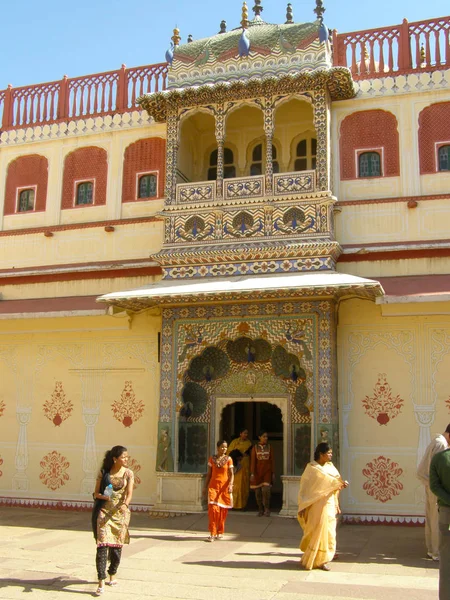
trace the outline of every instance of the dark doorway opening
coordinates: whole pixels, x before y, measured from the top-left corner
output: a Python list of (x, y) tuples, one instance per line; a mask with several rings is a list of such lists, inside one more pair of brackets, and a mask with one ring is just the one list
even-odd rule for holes
[[(258, 401), (238, 402), (225, 406), (222, 415), (220, 436), (229, 442), (238, 437), (241, 429), (248, 429), (250, 441), (254, 444), (258, 442), (258, 433), (263, 429), (268, 432), (270, 443), (274, 452), (276, 477), (275, 483), (272, 489), (271, 510), (276, 512), (282, 509), (282, 487), (281, 476), (283, 472), (283, 425), (281, 409), (267, 401), (262, 402)], [(257, 509), (254, 492), (250, 492), (249, 498), (246, 509), (252, 511)]]

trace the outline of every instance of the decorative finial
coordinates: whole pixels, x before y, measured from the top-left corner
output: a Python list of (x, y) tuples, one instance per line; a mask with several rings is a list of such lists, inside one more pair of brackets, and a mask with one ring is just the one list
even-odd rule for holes
[(192, 43), (193, 41), (193, 35), (191, 34), (189, 34), (187, 39), (187, 43)]
[(223, 34), (226, 33), (227, 29), (227, 22), (224, 20), (222, 20), (220, 24), (220, 29), (219, 34)]
[(285, 24), (290, 24), (294, 23), (293, 18), (293, 13), (292, 4), (290, 3), (287, 4), (286, 15), (286, 20)]
[(242, 16), (241, 25), (243, 29), (247, 29), (248, 27), (249, 22), (248, 19), (248, 8), (246, 3), (244, 0), (242, 8)]
[(422, 44), (420, 48), (420, 64), (422, 65), (425, 63), (426, 59), (426, 55), (424, 45)]
[(178, 46), (180, 41), (181, 41), (180, 32), (180, 31), (176, 26), (173, 30), (173, 34), (174, 34), (171, 39), (172, 39), (175, 48), (176, 47)]
[(316, 7), (314, 10), (320, 23), (323, 23), (323, 15), (326, 10), (323, 5), (323, 1), (321, 0), (316, 0)]
[(263, 7), (261, 5), (261, 1), (263, 0), (255, 0), (255, 4), (252, 9), (255, 15), (255, 19), (260, 18), (261, 12), (263, 11)]

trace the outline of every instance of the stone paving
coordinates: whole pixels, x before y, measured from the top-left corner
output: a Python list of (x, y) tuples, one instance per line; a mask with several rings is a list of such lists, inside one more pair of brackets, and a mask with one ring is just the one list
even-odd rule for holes
[[(278, 517), (259, 518), (252, 512), (239, 513), (231, 512), (227, 522), (226, 540), (206, 544), (207, 516), (198, 514), (169, 518), (151, 518), (146, 514), (132, 514), (131, 528), (132, 542), (124, 550), (117, 588), (106, 588), (103, 599), (218, 600), (245, 598), (251, 600), (328, 600), (332, 598), (343, 600), (437, 600), (438, 576), (437, 564), (426, 558), (423, 528), (374, 526), (341, 526), (338, 531), (338, 560), (333, 562), (331, 573), (318, 570), (307, 572), (299, 569), (299, 549), (300, 528), (295, 520)], [(95, 545), (90, 529), (90, 514), (25, 508), (0, 508), (0, 599), (24, 598), (26, 593), (36, 600), (69, 600), (92, 596), (97, 584), (94, 565)]]

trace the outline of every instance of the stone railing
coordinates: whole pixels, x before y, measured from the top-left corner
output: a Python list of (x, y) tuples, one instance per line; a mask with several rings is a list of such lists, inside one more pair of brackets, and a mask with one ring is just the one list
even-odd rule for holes
[[(314, 193), (316, 189), (315, 181), (316, 177), (316, 170), (307, 171), (273, 174), (273, 194), (276, 196), (295, 194), (305, 194)], [(224, 200), (255, 198), (263, 197), (265, 193), (264, 175), (225, 179), (223, 183), (223, 196)], [(177, 204), (184, 204), (200, 202), (207, 202), (215, 200), (216, 196), (216, 181), (181, 183), (177, 184), (176, 198)]]
[(190, 203), (211, 201), (215, 199), (215, 195), (216, 181), (208, 181), (206, 182), (198, 182), (177, 184), (176, 189), (176, 195), (177, 203), (183, 204)]
[(2, 131), (50, 124), (65, 121), (125, 112), (133, 108), (137, 109), (136, 98), (140, 95), (165, 89), (168, 69), (166, 63), (127, 69), (124, 64), (119, 70), (73, 78), (65, 77), (61, 80), (42, 84), (14, 88), (10, 86), (5, 90), (0, 90), (0, 120)]
[(273, 192), (275, 196), (294, 194), (306, 194), (315, 192), (315, 181), (316, 173), (314, 169), (310, 171), (307, 171), (275, 174), (273, 177)]
[(232, 178), (224, 180), (224, 198), (228, 199), (249, 198), (260, 197), (264, 195), (264, 176), (259, 175), (257, 176), (253, 176), (237, 178)]
[(341, 34), (333, 31), (333, 60), (334, 66), (345, 66), (350, 69), (355, 80), (417, 72), (430, 71), (446, 68), (450, 68), (450, 16), (410, 23), (406, 19), (399, 25)]

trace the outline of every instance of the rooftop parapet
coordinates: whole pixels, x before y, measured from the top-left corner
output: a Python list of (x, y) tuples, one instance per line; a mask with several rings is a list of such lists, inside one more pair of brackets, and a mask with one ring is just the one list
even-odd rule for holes
[(369, 79), (413, 73), (427, 72), (450, 68), (450, 16), (409, 23), (406, 19), (399, 25), (340, 34), (333, 32), (333, 66), (344, 66), (350, 69), (354, 80)]

